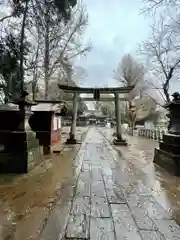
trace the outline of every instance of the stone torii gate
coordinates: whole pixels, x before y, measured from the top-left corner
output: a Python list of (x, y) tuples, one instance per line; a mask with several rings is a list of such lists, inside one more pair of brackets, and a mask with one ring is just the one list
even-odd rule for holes
[[(75, 132), (76, 132), (77, 113), (78, 107), (78, 101), (79, 95), (83, 93), (86, 94), (94, 94), (94, 97), (88, 98), (87, 97), (83, 98), (81, 98), (85, 101), (110, 101), (114, 100), (115, 102), (115, 106), (116, 126), (116, 139), (112, 142), (116, 145), (127, 145), (127, 142), (122, 138), (121, 123), (121, 121), (120, 100), (124, 101), (128, 99), (124, 98), (119, 98), (119, 94), (122, 93), (128, 93), (135, 87), (133, 86), (126, 87), (108, 88), (89, 88), (73, 87), (65, 85), (60, 85), (59, 83), (58, 87), (65, 92), (72, 93), (74, 94), (73, 101), (73, 112), (71, 128), (69, 135), (69, 139), (67, 141), (68, 144), (76, 144)], [(114, 94), (114, 98), (102, 98), (101, 99), (100, 94), (111, 94), (113, 93)]]

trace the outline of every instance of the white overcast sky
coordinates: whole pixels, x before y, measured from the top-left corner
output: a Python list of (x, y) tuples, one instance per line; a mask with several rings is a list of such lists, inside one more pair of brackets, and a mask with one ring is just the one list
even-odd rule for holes
[(136, 49), (138, 44), (143, 40), (147, 39), (150, 33), (150, 29), (149, 27), (151, 20), (139, 14), (141, 6), (141, 0), (112, 0), (111, 2), (108, 0), (83, 0), (84, 4), (86, 5), (89, 17), (89, 22), (85, 34), (85, 38), (86, 40), (90, 39), (92, 43), (92, 50), (88, 54), (86, 58), (81, 58), (80, 60), (76, 60), (76, 64), (81, 66), (85, 68), (87, 72), (88, 76), (85, 83), (82, 85), (87, 86), (116, 86), (116, 82), (112, 79), (113, 71), (117, 66), (122, 56), (126, 53), (130, 53), (135, 54)]

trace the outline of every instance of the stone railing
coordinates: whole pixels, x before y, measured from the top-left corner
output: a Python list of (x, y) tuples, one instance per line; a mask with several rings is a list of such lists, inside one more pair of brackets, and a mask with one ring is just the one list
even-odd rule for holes
[(156, 141), (161, 141), (163, 138), (163, 136), (166, 132), (167, 134), (167, 129), (165, 128), (157, 128), (153, 129), (139, 128), (138, 131), (138, 135), (144, 137), (151, 139), (158, 140)]

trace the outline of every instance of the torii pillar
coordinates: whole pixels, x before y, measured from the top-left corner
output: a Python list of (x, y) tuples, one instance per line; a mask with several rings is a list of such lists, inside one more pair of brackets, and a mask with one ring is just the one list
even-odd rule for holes
[(77, 119), (78, 103), (78, 99), (79, 95), (78, 92), (74, 92), (73, 103), (73, 111), (72, 118), (71, 127), (69, 135), (69, 139), (67, 139), (66, 144), (76, 144), (77, 142), (75, 137), (76, 129)]
[(115, 97), (115, 108), (116, 124), (116, 135), (117, 139), (116, 139), (112, 142), (116, 145), (126, 146), (127, 144), (126, 139), (125, 141), (122, 137), (121, 119), (121, 113), (120, 104), (119, 93), (114, 93)]

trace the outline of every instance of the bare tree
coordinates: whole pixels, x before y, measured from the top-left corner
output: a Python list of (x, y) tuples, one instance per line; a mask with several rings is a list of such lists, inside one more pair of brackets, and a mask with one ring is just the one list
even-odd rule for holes
[(134, 88), (128, 95), (128, 100), (124, 106), (126, 114), (125, 114), (132, 128), (132, 136), (133, 134), (133, 130), (135, 126), (136, 118), (136, 110), (133, 111), (134, 104), (134, 100), (138, 97), (138, 98), (142, 98), (144, 92), (147, 87), (144, 80), (145, 78), (146, 70), (142, 64), (137, 61), (129, 54), (128, 55), (124, 55), (121, 60), (116, 71), (115, 72), (114, 78), (118, 81), (121, 86), (133, 86), (134, 84)]
[[(53, 5), (51, 0), (28, 0), (28, 8), (26, 12), (26, 22), (24, 25), (24, 30), (23, 39), (25, 35), (31, 43), (30, 53), (21, 65), (21, 69), (23, 69), (25, 80), (33, 82), (33, 91), (35, 91), (37, 83), (41, 85), (44, 84), (45, 96), (47, 99), (49, 82), (52, 78), (59, 78), (60, 72), (61, 75), (65, 74), (64, 63), (64, 59), (74, 59), (76, 56), (86, 54), (90, 49), (90, 44), (82, 41), (83, 35), (88, 19), (86, 11), (83, 5), (79, 2), (71, 11), (71, 18), (66, 22), (62, 13), (57, 12), (57, 6)], [(19, 6), (14, 7), (14, 3), (12, 0), (12, 5), (8, 0), (8, 6), (12, 9), (9, 15), (3, 17), (0, 21), (0, 23), (12, 28), (17, 32), (20, 32), (20, 27), (19, 23), (22, 22), (23, 10), (24, 2), (19, 0)]]
[(117, 68), (114, 72), (114, 77), (118, 82), (121, 86), (135, 86), (133, 90), (130, 92), (129, 97), (129, 104), (135, 97), (139, 96), (140, 98), (142, 94), (146, 87), (145, 85), (144, 78), (146, 71), (146, 70), (142, 64), (138, 62), (129, 54), (123, 56)]
[[(22, 13), (23, 15), (24, 8), (23, 4), (25, 3), (28, 4), (30, 0), (8, 0), (4, 1), (0, 1), (0, 4), (1, 8), (10, 8), (11, 10), (8, 9), (8, 13), (6, 14), (2, 14), (5, 15), (0, 18), (0, 22), (2, 22), (13, 17), (20, 17)], [(53, 6), (54, 9), (56, 9), (56, 12), (63, 17), (65, 21), (68, 21), (71, 17), (71, 8), (72, 8), (76, 5), (76, 1), (64, 0), (59, 1), (57, 0), (51, 1), (53, 0), (47, 0), (47, 2), (49, 6)]]
[(81, 66), (75, 66), (73, 70), (73, 74), (72, 78), (73, 80), (76, 84), (77, 85), (83, 84), (85, 81), (87, 77), (87, 73), (85, 69)]
[[(38, 65), (38, 69), (43, 74), (40, 74), (44, 80), (45, 88), (45, 99), (48, 95), (48, 90), (49, 82), (51, 78), (58, 78), (60, 72), (65, 74), (65, 67), (64, 58), (67, 61), (76, 57), (76, 56), (86, 54), (90, 49), (90, 44), (88, 43), (83, 44), (82, 38), (88, 19), (86, 11), (83, 5), (78, 5), (73, 9), (72, 13), (71, 18), (68, 22), (64, 22), (63, 19), (58, 16), (54, 16), (54, 11), (48, 7), (46, 0), (42, 0), (41, 2), (34, 0), (35, 2), (32, 16), (33, 15), (37, 20), (38, 18), (39, 25), (35, 25), (37, 26), (33, 33), (32, 28), (28, 30), (32, 32), (36, 39), (38, 34), (38, 38), (42, 40), (39, 49), (39, 55), (36, 61)], [(40, 31), (38, 33), (39, 27)], [(37, 6), (39, 7), (35, 8)]]
[(170, 84), (174, 83), (178, 78), (179, 69), (180, 65), (180, 46), (178, 38), (170, 31), (169, 27), (165, 24), (162, 18), (159, 23), (152, 27), (152, 37), (142, 43), (140, 47), (140, 53), (144, 55), (148, 61), (148, 68), (156, 82), (156, 85), (151, 82), (154, 89), (159, 91), (165, 102), (170, 102), (170, 94), (169, 92), (170, 88)]
[(155, 11), (162, 7), (169, 8), (174, 7), (178, 8), (176, 7), (180, 6), (180, 1), (178, 0), (145, 0), (141, 1), (143, 2), (143, 8), (141, 10), (142, 13), (157, 12)]

